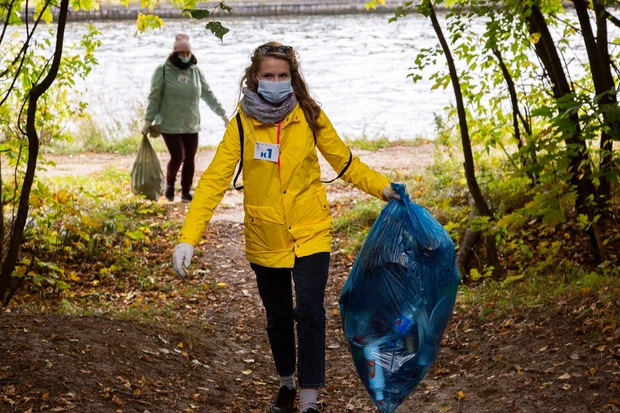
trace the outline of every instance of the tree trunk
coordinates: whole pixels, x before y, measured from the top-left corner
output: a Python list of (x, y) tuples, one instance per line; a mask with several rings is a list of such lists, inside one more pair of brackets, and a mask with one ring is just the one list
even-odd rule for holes
[(585, 0), (572, 0), (579, 20), (588, 58), (596, 95), (599, 95), (598, 106), (603, 115), (604, 123), (610, 130), (602, 129), (600, 145), (601, 152), (600, 169), (601, 174), (597, 202), (603, 206), (610, 198), (610, 182), (605, 173), (610, 172), (612, 168), (613, 152), (613, 141), (619, 139), (620, 122), (610, 109), (618, 106), (608, 47), (607, 20), (607, 12), (600, 0), (593, 0), (592, 4), (596, 15), (597, 32), (596, 39), (593, 33), (587, 4)]
[[(496, 57), (504, 78), (506, 82), (510, 98), (512, 108), (513, 120), (513, 125), (515, 132), (515, 137), (519, 150), (522, 150), (523, 146), (527, 146), (527, 141), (521, 138), (519, 123), (520, 119), (528, 136), (532, 135), (531, 129), (529, 125), (524, 119), (519, 109), (518, 100), (516, 90), (512, 76), (510, 72), (506, 66), (499, 50), (495, 49), (491, 50)], [(526, 167), (530, 164), (525, 153), (520, 153), (521, 165), (527, 169), (527, 174), (533, 185), (537, 180), (537, 176), (530, 171), (532, 170)], [(536, 154), (533, 150), (530, 155), (532, 164), (537, 164)]]
[[(571, 147), (573, 152), (568, 154), (570, 161), (569, 170), (571, 174), (570, 182), (577, 190), (577, 199), (576, 204), (577, 212), (586, 215), (591, 223), (587, 231), (590, 241), (591, 249), (599, 263), (605, 261), (607, 257), (597, 224), (594, 221), (594, 213), (588, 205), (590, 197), (595, 195), (595, 190), (591, 180), (592, 174), (591, 166), (586, 144), (581, 136), (581, 128), (578, 113), (573, 112), (567, 117), (573, 126), (572, 130), (564, 131), (566, 145)], [(558, 100), (572, 93), (560, 57), (541, 10), (535, 5), (531, 5), (528, 21), (531, 34), (539, 33), (541, 38), (535, 44), (535, 51), (542, 62), (551, 82), (554, 98)]]
[[(467, 228), (459, 244), (459, 249), (456, 255), (456, 266), (461, 276), (461, 279), (466, 279), (468, 264), (471, 260), (471, 255), (473, 248), (478, 242), (480, 235), (479, 231), (474, 231), (470, 228)], [(471, 207), (469, 214), (469, 219), (472, 220), (476, 217), (475, 208), (473, 208), (473, 200), (470, 195), (469, 199), (469, 203)]]
[[(451, 81), (454, 91), (457, 108), (464, 158), (464, 169), (469, 191), (474, 200), (475, 205), (480, 215), (487, 217), (492, 221), (493, 217), (490, 209), (482, 193), (477, 181), (475, 174), (475, 168), (468, 128), (465, 107), (459, 80), (454, 61), (448, 44), (444, 36), (431, 1), (425, 0), (422, 4), (428, 8), (432, 25), (440, 43), (447, 60)], [(500, 275), (502, 271), (499, 261), (496, 243), (494, 235), (490, 234), (485, 236), (485, 243), (488, 263), (493, 269), (494, 274)]]
[(47, 91), (54, 81), (57, 75), (62, 56), (65, 29), (68, 10), (69, 0), (61, 0), (59, 14), (54, 57), (48, 73), (40, 83), (33, 87), (28, 98), (28, 107), (26, 129), (29, 150), (26, 171), (23, 182), (17, 211), (7, 253), (0, 272), (0, 299), (6, 307), (12, 295), (9, 288), (13, 272), (16, 266), (21, 246), (23, 234), (29, 211), (29, 198), (36, 170), (39, 145), (39, 140), (35, 125), (35, 119), (38, 99)]

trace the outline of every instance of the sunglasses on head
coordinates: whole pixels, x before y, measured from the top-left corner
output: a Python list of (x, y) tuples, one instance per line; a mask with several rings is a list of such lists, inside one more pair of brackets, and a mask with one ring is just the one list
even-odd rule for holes
[(285, 45), (277, 46), (264, 45), (258, 47), (258, 51), (262, 54), (277, 53), (288, 55), (292, 53), (293, 49), (291, 46), (283, 46)]

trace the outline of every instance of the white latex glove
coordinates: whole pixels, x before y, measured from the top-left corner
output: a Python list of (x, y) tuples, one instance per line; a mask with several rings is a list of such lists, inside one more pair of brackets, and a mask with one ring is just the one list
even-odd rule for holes
[(385, 200), (390, 201), (388, 200), (393, 199), (400, 200), (401, 199), (399, 194), (393, 190), (391, 184), (388, 184), (383, 190), (383, 196)]
[(225, 114), (221, 116), (221, 118), (224, 122), (226, 128), (227, 127), (229, 123), (229, 119), (228, 118)]
[(153, 121), (151, 120), (145, 120), (142, 127), (141, 131), (143, 135), (148, 135), (149, 133), (149, 129)]
[(181, 277), (186, 278), (187, 274), (185, 268), (189, 267), (194, 253), (194, 247), (187, 243), (180, 243), (175, 246), (173, 257), (173, 267), (176, 274)]

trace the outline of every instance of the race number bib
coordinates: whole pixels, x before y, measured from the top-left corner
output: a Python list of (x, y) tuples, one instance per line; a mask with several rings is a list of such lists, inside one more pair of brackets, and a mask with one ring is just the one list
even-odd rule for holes
[(259, 160), (264, 160), (272, 162), (278, 162), (279, 152), (279, 144), (273, 144), (258, 142), (256, 142), (254, 154), (254, 159)]
[(177, 79), (179, 83), (187, 84), (189, 80), (189, 77), (187, 75), (179, 74)]

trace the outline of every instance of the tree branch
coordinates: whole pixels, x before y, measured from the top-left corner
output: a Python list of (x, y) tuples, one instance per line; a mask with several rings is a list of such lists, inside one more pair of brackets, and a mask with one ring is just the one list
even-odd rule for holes
[(0, 36), (0, 44), (2, 44), (2, 42), (6, 33), (6, 31), (8, 27), (10, 19), (10, 15), (11, 13), (16, 0), (11, 0), (11, 1), (8, 7), (7, 14), (7, 18), (4, 22), (4, 26), (2, 32)]
[(17, 61), (21, 59), (19, 67), (18, 67), (12, 82), (8, 89), (6, 94), (4, 98), (0, 101), (0, 106), (2, 106), (8, 98), (17, 80), (19, 74), (23, 66), (26, 52), (29, 48), (30, 42), (42, 17), (43, 11), (45, 11), (49, 4), (49, 1), (47, 1), (41, 13), (36, 21), (32, 31), (28, 33), (27, 37), (22, 47), (15, 57), (13, 61), (8, 65), (6, 70), (0, 74), (0, 78), (4, 77), (9, 71), (9, 67), (13, 66)]
[(620, 19), (619, 19), (611, 14), (610, 12), (606, 10), (605, 13), (605, 17), (613, 24), (619, 28), (620, 28)]

